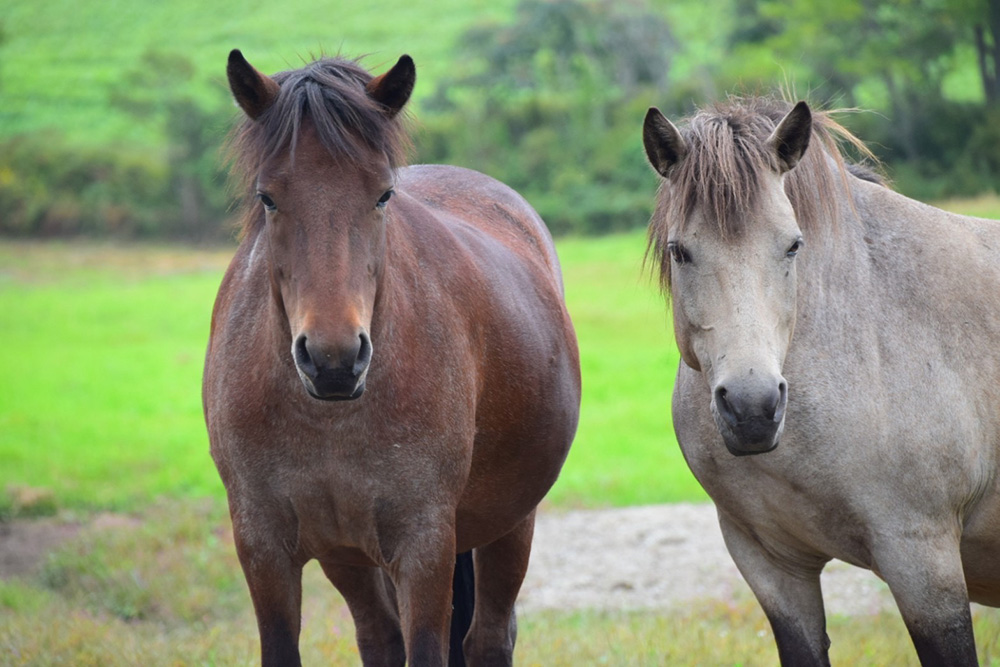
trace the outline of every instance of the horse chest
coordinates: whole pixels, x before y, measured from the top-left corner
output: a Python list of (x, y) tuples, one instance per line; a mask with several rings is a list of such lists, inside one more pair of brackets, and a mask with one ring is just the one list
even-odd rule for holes
[(236, 453), (225, 479), (231, 502), (244, 510), (250, 523), (269, 527), (273, 539), (279, 539), (305, 558), (329, 559), (348, 564), (372, 564), (380, 561), (387, 516), (428, 516), (444, 506), (453, 517), (456, 481), (449, 480), (446, 472), (417, 456), (402, 442), (390, 443), (384, 447), (377, 441), (356, 440), (349, 437), (321, 444), (298, 441), (293, 437), (287, 437), (265, 451)]

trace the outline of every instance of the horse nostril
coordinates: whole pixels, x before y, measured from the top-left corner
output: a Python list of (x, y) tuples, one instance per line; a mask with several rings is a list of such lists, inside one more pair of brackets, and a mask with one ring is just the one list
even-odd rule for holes
[(310, 377), (315, 378), (318, 373), (317, 368), (313, 359), (308, 350), (306, 337), (304, 334), (297, 337), (293, 346), (293, 354), (295, 363), (301, 371)]
[[(760, 414), (767, 419), (779, 422), (783, 413), (784, 401), (786, 395), (784, 382), (782, 382), (762, 396), (760, 400)], [(758, 414), (755, 410), (751, 410), (751, 414)]]
[(732, 423), (739, 421), (739, 416), (734, 409), (727, 398), (727, 389), (723, 386), (718, 386), (714, 393), (715, 397), (716, 407), (720, 414), (728, 421)]
[(778, 396), (775, 408), (770, 416), (773, 421), (777, 423), (781, 422), (784, 416), (785, 410), (787, 403), (787, 385), (783, 380), (778, 387)]
[(356, 359), (352, 369), (355, 376), (359, 376), (367, 369), (372, 357), (372, 346), (369, 335), (363, 330), (359, 336), (360, 341), (360, 345)]
[(733, 424), (741, 423), (753, 418), (763, 418), (777, 422), (782, 421), (787, 401), (787, 385), (783, 381), (769, 389), (755, 392), (746, 390), (730, 396), (726, 386), (718, 386), (714, 393), (716, 407), (720, 414), (728, 421)]

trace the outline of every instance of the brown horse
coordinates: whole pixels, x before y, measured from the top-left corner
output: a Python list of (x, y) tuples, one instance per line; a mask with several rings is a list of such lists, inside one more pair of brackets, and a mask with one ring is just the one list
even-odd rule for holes
[(675, 335), (682, 357), (673, 398), (674, 427), (686, 461), (715, 503), (728, 550), (769, 618), (782, 664), (829, 664), (820, 572), (834, 558), (874, 571), (887, 582), (924, 665), (976, 665), (969, 600), (1000, 607), (1000, 263), (1000, 222), (954, 215), (908, 199), (845, 164), (835, 140), (837, 133), (857, 143), (826, 114), (770, 100), (753, 98), (723, 104), (695, 115), (681, 132), (654, 108), (646, 115), (644, 141), (650, 162), (664, 178), (650, 230), (651, 250), (672, 298)]
[[(238, 553), (256, 611), (264, 665), (298, 664), (302, 567), (315, 558), (349, 605), (365, 664), (441, 665), (447, 662), (456, 554), (473, 551), (475, 604), (463, 651), (470, 664), (510, 664), (516, 632), (513, 608), (528, 562), (536, 507), (556, 479), (576, 430), (580, 396), (579, 360), (554, 247), (542, 220), (517, 193), (480, 173), (448, 166), (401, 166), (407, 140), (400, 113), (412, 90), (416, 71), (408, 55), (378, 78), (345, 59), (321, 59), (294, 71), (264, 77), (235, 50), (229, 56), (228, 77), (236, 101), (248, 117), (233, 135), (235, 173), (246, 193), (242, 238), (216, 299), (203, 384), (204, 407), (214, 460), (226, 487)], [(462, 659), (461, 642), (450, 659)]]

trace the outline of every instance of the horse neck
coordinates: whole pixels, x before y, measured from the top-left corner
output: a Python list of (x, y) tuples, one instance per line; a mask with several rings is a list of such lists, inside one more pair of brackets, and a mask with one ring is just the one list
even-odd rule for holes
[(869, 290), (874, 279), (873, 268), (868, 259), (868, 226), (874, 222), (871, 218), (869, 199), (875, 194), (869, 190), (882, 187), (847, 176), (847, 180), (839, 183), (835, 193), (837, 199), (833, 217), (814, 220), (804, 234), (807, 243), (798, 268), (798, 310), (800, 314), (821, 310), (833, 316), (842, 316), (854, 302)]
[[(920, 316), (926, 320), (935, 316), (935, 304), (946, 298), (943, 284), (952, 280), (947, 273), (935, 279), (934, 297), (926, 287), (917, 287), (934, 268), (935, 249), (951, 225), (949, 214), (908, 198), (882, 185), (849, 176), (841, 187), (837, 219), (820, 221), (807, 237), (798, 272), (798, 321), (803, 324), (802, 333), (810, 332), (820, 344), (831, 346), (839, 339), (841, 349), (850, 349), (860, 344), (861, 339), (875, 337), (890, 315), (903, 307), (926, 308)], [(978, 248), (967, 248), (967, 253), (976, 253)], [(961, 292), (961, 284), (952, 286)], [(796, 338), (801, 330), (797, 322)]]

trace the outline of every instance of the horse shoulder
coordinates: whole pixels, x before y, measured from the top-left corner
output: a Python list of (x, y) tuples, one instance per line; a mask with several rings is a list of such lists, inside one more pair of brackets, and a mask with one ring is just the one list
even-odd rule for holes
[(233, 435), (253, 428), (261, 418), (266, 400), (266, 384), (263, 379), (274, 375), (267, 335), (269, 293), (270, 289), (262, 247), (265, 241), (259, 236), (243, 239), (224, 275), (214, 304), (203, 378), (203, 407), (212, 445), (213, 457), (223, 457)]

